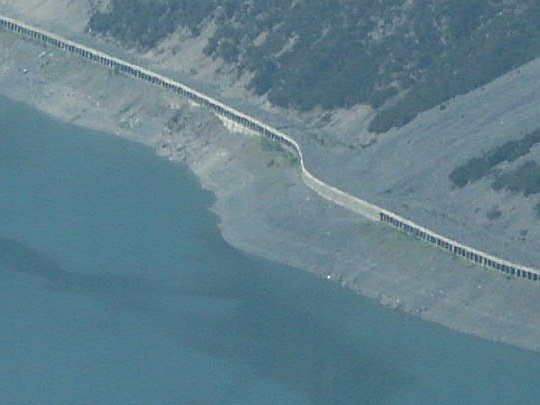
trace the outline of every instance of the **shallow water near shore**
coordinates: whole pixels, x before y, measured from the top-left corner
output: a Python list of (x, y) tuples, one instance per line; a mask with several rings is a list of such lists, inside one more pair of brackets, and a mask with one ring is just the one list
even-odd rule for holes
[(187, 169), (158, 158), (150, 148), (57, 122), (26, 106), (0, 99), (0, 322), (0, 403), (13, 404), (311, 404), (536, 404), (540, 398), (540, 355), (470, 337), (385, 309), (344, 289), (300, 271), (245, 255), (224, 243), (217, 228), (217, 219), (209, 210), (213, 200)]

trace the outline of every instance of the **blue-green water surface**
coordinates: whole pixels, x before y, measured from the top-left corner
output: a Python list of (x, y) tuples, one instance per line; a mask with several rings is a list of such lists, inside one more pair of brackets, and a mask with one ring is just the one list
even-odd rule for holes
[(23, 105), (0, 99), (0, 404), (420, 404), (540, 404), (540, 355), (458, 334), (382, 308), (343, 289), (302, 272), (242, 254), (224, 243), (217, 229), (217, 218), (208, 211), (213, 197), (201, 189), (195, 178), (184, 168), (159, 159), (150, 149), (105, 135), (59, 123)]

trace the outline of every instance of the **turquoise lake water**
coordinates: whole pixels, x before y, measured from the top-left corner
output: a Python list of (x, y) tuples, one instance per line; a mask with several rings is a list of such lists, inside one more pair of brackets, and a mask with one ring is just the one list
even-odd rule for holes
[(193, 175), (184, 168), (159, 159), (151, 149), (101, 134), (60, 123), (24, 106), (0, 98), (0, 404), (442, 404), (540, 404), (540, 355), (458, 334), (381, 307), (339, 287), (299, 271), (245, 255), (225, 244), (217, 230), (217, 218), (209, 212), (213, 196), (202, 190)]

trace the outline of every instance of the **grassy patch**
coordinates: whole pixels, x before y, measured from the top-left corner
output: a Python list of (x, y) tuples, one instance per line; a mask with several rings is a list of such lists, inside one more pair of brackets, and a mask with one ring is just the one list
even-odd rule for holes
[[(505, 162), (512, 162), (529, 153), (530, 149), (536, 144), (540, 142), (540, 130), (536, 130), (526, 135), (522, 139), (515, 141), (509, 141), (488, 151), (480, 157), (472, 158), (463, 165), (455, 169), (449, 176), (450, 180), (454, 186), (461, 188), (472, 182), (479, 180), (492, 173), (494, 168), (499, 164)], [(503, 176), (494, 184), (494, 188), (499, 189), (506, 186), (510, 180)], [(518, 169), (522, 175), (528, 170), (532, 170), (532, 168), (526, 168)]]
[(501, 210), (495, 207), (495, 208), (490, 209), (487, 213), (487, 218), (491, 221), (498, 219), (502, 214)]
[(534, 161), (528, 161), (516, 169), (507, 173), (500, 175), (492, 185), (495, 190), (506, 189), (516, 194), (522, 194), (526, 196), (539, 193), (540, 191), (540, 165)]

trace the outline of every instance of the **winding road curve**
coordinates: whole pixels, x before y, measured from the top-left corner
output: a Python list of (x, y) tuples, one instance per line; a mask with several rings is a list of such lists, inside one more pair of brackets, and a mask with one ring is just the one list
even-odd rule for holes
[(399, 230), (412, 237), (444, 250), (449, 253), (489, 269), (529, 280), (540, 281), (540, 270), (518, 264), (499, 258), (436, 233), (401, 216), (329, 185), (313, 175), (307, 168), (300, 145), (290, 136), (258, 120), (193, 89), (181, 83), (140, 66), (135, 65), (89, 47), (6, 16), (0, 15), (0, 27), (23, 36), (77, 55), (119, 72), (151, 83), (188, 98), (190, 102), (208, 108), (224, 121), (266, 137), (280, 144), (294, 153), (298, 158), (304, 183), (322, 197), (361, 215), (369, 220), (382, 222)]

